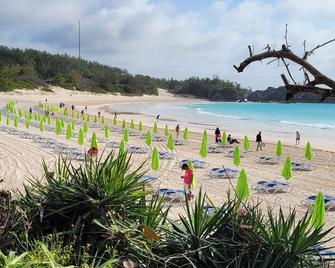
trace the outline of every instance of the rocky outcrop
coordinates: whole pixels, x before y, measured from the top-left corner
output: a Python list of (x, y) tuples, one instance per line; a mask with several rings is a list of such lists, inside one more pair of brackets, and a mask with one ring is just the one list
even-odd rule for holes
[(247, 101), (258, 102), (286, 102), (313, 103), (323, 102), (328, 103), (335, 103), (335, 97), (329, 97), (322, 101), (322, 97), (319, 95), (311, 93), (301, 92), (298, 93), (294, 95), (291, 99), (287, 101), (286, 98), (287, 91), (285, 87), (280, 87), (276, 88), (270, 87), (265, 90), (259, 90), (255, 91), (248, 95), (247, 99), (249, 100)]

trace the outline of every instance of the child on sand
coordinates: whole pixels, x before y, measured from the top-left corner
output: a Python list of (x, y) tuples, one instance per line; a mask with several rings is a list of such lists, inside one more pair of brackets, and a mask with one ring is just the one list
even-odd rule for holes
[(180, 177), (184, 179), (184, 187), (187, 200), (190, 201), (193, 197), (192, 193), (191, 192), (191, 186), (193, 178), (193, 173), (192, 169), (189, 168), (187, 164), (183, 164), (182, 166), (182, 170), (185, 171), (185, 175)]
[(180, 131), (180, 127), (179, 124), (178, 124), (175, 129), (176, 131), (176, 137), (178, 141)]

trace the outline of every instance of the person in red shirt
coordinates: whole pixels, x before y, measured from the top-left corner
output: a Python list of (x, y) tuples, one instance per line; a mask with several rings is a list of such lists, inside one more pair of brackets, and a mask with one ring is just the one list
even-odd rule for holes
[(184, 186), (187, 200), (190, 201), (193, 197), (193, 196), (191, 192), (191, 186), (193, 178), (193, 173), (192, 169), (189, 168), (187, 164), (183, 164), (182, 166), (182, 170), (185, 171), (185, 175), (180, 177), (184, 179)]

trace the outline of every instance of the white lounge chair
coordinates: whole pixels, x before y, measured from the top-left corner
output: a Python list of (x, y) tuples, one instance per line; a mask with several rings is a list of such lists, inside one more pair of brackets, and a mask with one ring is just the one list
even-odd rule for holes
[(314, 168), (311, 164), (303, 162), (293, 161), (292, 164), (292, 170), (297, 171), (310, 171), (314, 170)]
[[(192, 161), (194, 168), (207, 168), (209, 166), (208, 163), (204, 162), (206, 161), (200, 160), (192, 160)], [(181, 160), (179, 164), (180, 166), (180, 167), (184, 164), (188, 164), (189, 160), (188, 159), (184, 159), (182, 160)]]
[(278, 164), (278, 157), (275, 156), (275, 157), (262, 156), (260, 157), (256, 160), (257, 163), (264, 164), (273, 165)]
[(169, 202), (181, 202), (185, 201), (185, 191), (183, 190), (174, 189), (166, 188), (160, 188), (158, 191), (159, 196), (164, 196), (165, 200)]
[(208, 153), (221, 153), (225, 152), (225, 149), (221, 147), (215, 146), (212, 146), (208, 147)]
[(275, 180), (270, 180), (266, 181), (260, 181), (256, 183), (253, 187), (253, 189), (259, 192), (267, 193), (271, 193), (288, 192), (290, 188), (290, 184), (286, 182), (282, 182)]
[(127, 152), (130, 153), (141, 154), (145, 154), (149, 152), (149, 149), (145, 147), (133, 146), (131, 146), (127, 148)]
[[(232, 158), (234, 157), (234, 150), (231, 149), (227, 151), (227, 157)], [(244, 158), (245, 157), (245, 153), (246, 152), (242, 151), (240, 153), (240, 158)]]
[(229, 178), (236, 178), (239, 172), (239, 170), (232, 168), (228, 168), (228, 167), (226, 168), (214, 168), (210, 169), (207, 171), (207, 175), (216, 178), (224, 179)]
[[(325, 203), (325, 208), (327, 211), (331, 210), (335, 210), (335, 197), (331, 195), (325, 194), (323, 195)], [(317, 195), (309, 195), (311, 196), (307, 196), (305, 200), (302, 201), (302, 204), (310, 209), (311, 209), (315, 206), (314, 205)]]
[(174, 159), (174, 157), (175, 157), (173, 153), (166, 151), (164, 152), (160, 151), (159, 153), (159, 157), (160, 159), (164, 159), (169, 160)]
[(175, 147), (176, 146), (180, 146), (185, 145), (189, 142), (185, 140), (181, 140), (177, 139), (179, 140), (174, 140)]
[(107, 148), (119, 148), (119, 144), (121, 143), (112, 141), (110, 143), (109, 141), (106, 145)]
[(162, 136), (153, 136), (152, 139), (152, 141), (159, 142), (161, 142), (166, 141), (166, 137)]

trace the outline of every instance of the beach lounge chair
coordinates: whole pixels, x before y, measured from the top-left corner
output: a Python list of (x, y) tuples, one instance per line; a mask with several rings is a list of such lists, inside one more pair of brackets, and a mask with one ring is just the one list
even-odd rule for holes
[(221, 153), (225, 152), (225, 149), (221, 147), (215, 146), (212, 146), (208, 147), (208, 153)]
[(172, 203), (173, 202), (181, 202), (185, 201), (185, 191), (183, 190), (174, 189), (166, 188), (160, 188), (158, 191), (159, 196), (164, 196), (165, 200)]
[(156, 135), (152, 137), (152, 141), (161, 142), (166, 141), (166, 137), (160, 136), (156, 136)]
[(25, 131), (23, 132), (21, 132), (20, 137), (20, 138), (29, 139), (34, 139), (35, 137), (35, 135)]
[(41, 142), (40, 141), (42, 147), (47, 148), (56, 148), (58, 144), (58, 142), (56, 140), (52, 139), (42, 139)]
[[(325, 204), (325, 208), (327, 211), (334, 210), (335, 210), (335, 197), (331, 195), (324, 194), (323, 196), (324, 198)], [(314, 207), (314, 203), (317, 196), (318, 195), (309, 195), (311, 196), (307, 196), (305, 200), (302, 201), (302, 204), (310, 209), (311, 209)]]
[(149, 149), (145, 147), (134, 146), (130, 146), (129, 148), (128, 146), (127, 152), (130, 153), (140, 154), (144, 154), (148, 153)]
[(297, 171), (311, 171), (315, 168), (313, 166), (308, 163), (295, 161), (293, 162), (292, 163), (292, 170)]
[[(109, 141), (105, 138), (98, 137), (97, 139), (98, 143), (106, 143)], [(93, 140), (91, 138), (87, 140), (90, 142)]]
[(139, 132), (133, 129), (129, 129), (128, 132), (129, 136), (138, 136), (139, 134)]
[(57, 143), (55, 147), (55, 151), (59, 154), (61, 154), (65, 153), (66, 149), (68, 149), (68, 145), (61, 143)]
[(282, 182), (275, 180), (270, 180), (266, 181), (260, 181), (256, 183), (253, 187), (253, 189), (259, 192), (267, 193), (271, 193), (288, 192), (290, 188), (290, 184), (286, 182)]
[(164, 159), (169, 160), (174, 159), (174, 157), (175, 157), (173, 153), (166, 151), (164, 152), (160, 151), (159, 153), (159, 157), (160, 159)]
[(278, 157), (270, 157), (266, 156), (263, 156), (259, 157), (256, 161), (257, 163), (264, 164), (273, 165), (278, 164)]
[(237, 169), (231, 168), (212, 168), (207, 171), (207, 175), (216, 178), (225, 179), (232, 178), (236, 178), (239, 172)]
[(144, 175), (140, 180), (142, 182), (144, 182), (151, 185), (152, 184), (154, 183), (159, 179), (156, 177), (148, 175)]
[(330, 262), (334, 262), (335, 260), (335, 252), (333, 249), (329, 248), (327, 248), (319, 244), (315, 246), (312, 248), (316, 251), (315, 258), (317, 260), (321, 260), (323, 264), (322, 268), (323, 267), (332, 267), (334, 266), (329, 266), (330, 264)]
[[(194, 168), (207, 168), (209, 166), (208, 163), (204, 162), (206, 161), (200, 160), (192, 160), (192, 161)], [(188, 164), (189, 160), (188, 159), (184, 159), (182, 160), (181, 160), (179, 164), (180, 166), (180, 167), (184, 164)]]
[(84, 153), (78, 150), (75, 150), (67, 154), (67, 155), (71, 160), (84, 161), (86, 157)]
[(8, 128), (7, 133), (11, 135), (18, 135), (22, 132), (18, 130), (19, 129), (13, 128)]
[(1, 126), (0, 127), (0, 131), (2, 131), (6, 132), (10, 127), (9, 127), (5, 125)]
[[(228, 150), (227, 155), (227, 157), (233, 158), (234, 156), (234, 150)], [(240, 157), (243, 158), (245, 157), (245, 152), (243, 151), (240, 152)]]
[(216, 212), (219, 209), (211, 205), (207, 205), (203, 207), (203, 214), (206, 215), (210, 216), (210, 217), (214, 216)]
[(89, 128), (100, 128), (101, 126), (101, 125), (96, 123), (92, 123), (88, 125), (91, 127)]
[(106, 145), (107, 148), (119, 148), (119, 142), (117, 142), (111, 141), (113, 142), (108, 142)]
[(175, 147), (176, 146), (180, 146), (185, 145), (189, 142), (185, 140), (181, 140), (177, 139), (179, 140), (174, 140)]

